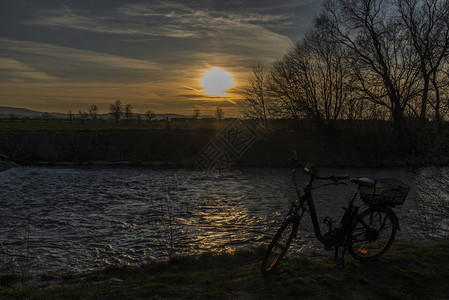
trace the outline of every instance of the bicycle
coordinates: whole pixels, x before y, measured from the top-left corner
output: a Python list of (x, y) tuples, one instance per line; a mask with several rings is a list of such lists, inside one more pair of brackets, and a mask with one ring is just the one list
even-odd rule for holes
[[(351, 178), (346, 175), (332, 175), (325, 177), (318, 175), (318, 169), (310, 162), (303, 169), (310, 178), (301, 192), (297, 177), (297, 169), (301, 167), (294, 151), (292, 177), (298, 197), (291, 205), (290, 209), (267, 249), (262, 262), (262, 274), (272, 273), (284, 257), (290, 245), (293, 238), (297, 237), (300, 220), (306, 211), (310, 214), (315, 235), (320, 242), (327, 248), (335, 247), (335, 263), (344, 266), (344, 257), (346, 250), (356, 259), (360, 261), (371, 261), (377, 259), (389, 249), (395, 239), (396, 233), (400, 229), (398, 216), (390, 208), (404, 203), (410, 187), (400, 181), (390, 178), (386, 178), (374, 180), (367, 178)], [(339, 223), (338, 227), (334, 228), (332, 219), (327, 216), (323, 221), (328, 227), (328, 231), (322, 234), (320, 228), (311, 190), (326, 186), (343, 184), (347, 185), (346, 179), (357, 185), (357, 189), (349, 200), (347, 207), (342, 207), (345, 211), (343, 216)], [(363, 203), (359, 206), (353, 205), (358, 194)], [(317, 179), (329, 181), (317, 186), (313, 185)], [(339, 250), (342, 246), (341, 256), (339, 258)]]

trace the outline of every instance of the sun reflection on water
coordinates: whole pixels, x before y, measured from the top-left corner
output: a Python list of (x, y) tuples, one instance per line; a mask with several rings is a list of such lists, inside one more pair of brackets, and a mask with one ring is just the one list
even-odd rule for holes
[[(269, 241), (278, 227), (294, 194), (287, 169), (241, 169), (225, 174), (200, 172), (188, 170), (162, 170), (98, 168), (75, 169), (20, 167), (0, 173), (0, 255), (1, 271), (15, 271), (25, 268), (34, 272), (61, 270), (68, 272), (79, 272), (103, 267), (109, 264), (137, 264), (150, 260), (165, 260), (172, 246), (175, 255), (196, 254), (208, 251), (216, 253), (234, 251), (238, 249), (256, 247)], [(437, 188), (443, 183), (449, 186), (449, 169), (438, 174), (429, 168), (417, 174), (400, 169), (376, 170), (369, 169), (339, 170), (328, 170), (323, 172), (337, 174), (346, 173), (352, 176), (383, 177), (393, 177), (412, 185), (418, 178), (423, 191), (430, 191), (440, 198), (448, 199), (449, 191)], [(316, 206), (320, 208), (318, 216), (320, 220), (326, 216), (339, 217), (342, 213), (341, 207), (353, 191), (344, 188), (319, 191), (316, 198)], [(309, 218), (305, 217), (300, 226), (301, 238), (292, 245), (293, 252), (323, 248), (314, 237)], [(417, 189), (411, 191), (411, 197), (398, 212), (403, 235), (415, 230), (411, 216), (417, 216), (413, 198)], [(434, 182), (436, 177), (442, 179), (434, 186), (425, 183)], [(448, 233), (447, 229), (434, 234)]]

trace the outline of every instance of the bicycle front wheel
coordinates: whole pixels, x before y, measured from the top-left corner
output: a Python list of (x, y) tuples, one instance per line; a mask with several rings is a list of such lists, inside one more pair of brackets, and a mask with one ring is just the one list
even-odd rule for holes
[(391, 209), (383, 207), (371, 207), (359, 215), (355, 224), (352, 228), (348, 246), (350, 254), (356, 259), (362, 261), (369, 261), (374, 260), (381, 256), (389, 249), (393, 242), (398, 228), (397, 217)]
[(273, 239), (269, 245), (265, 254), (262, 264), (262, 273), (267, 274), (273, 271), (279, 264), (282, 259), (285, 255), (290, 245), (291, 241), (295, 235), (297, 231), (299, 224), (299, 216), (290, 216), (284, 220), (282, 226), (278, 230)]

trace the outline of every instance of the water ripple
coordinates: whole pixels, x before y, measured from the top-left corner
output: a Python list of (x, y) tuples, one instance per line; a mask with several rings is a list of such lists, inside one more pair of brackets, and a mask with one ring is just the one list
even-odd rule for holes
[[(279, 225), (290, 201), (296, 197), (290, 179), (289, 169), (240, 169), (225, 174), (183, 170), (163, 170), (100, 168), (59, 168), (17, 167), (0, 173), (0, 272), (40, 272), (52, 270), (75, 272), (90, 270), (113, 264), (139, 264), (148, 260), (165, 259), (170, 255), (199, 253), (205, 251), (222, 252), (251, 247), (268, 242)], [(447, 220), (436, 215), (432, 212), (446, 206), (449, 201), (449, 170), (442, 168), (426, 168), (414, 173), (403, 169), (325, 169), (322, 173), (347, 174), (352, 176), (377, 177), (393, 177), (412, 185), (412, 190), (405, 206), (394, 210), (398, 213), (403, 229), (399, 237), (430, 233), (436, 237), (449, 237)], [(318, 190), (316, 196), (319, 219), (330, 216), (337, 220), (342, 214), (340, 207), (351, 195), (352, 191), (346, 187), (334, 187)], [(308, 251), (323, 249), (313, 237), (310, 218), (305, 218), (300, 226), (301, 238), (295, 245), (297, 251)]]

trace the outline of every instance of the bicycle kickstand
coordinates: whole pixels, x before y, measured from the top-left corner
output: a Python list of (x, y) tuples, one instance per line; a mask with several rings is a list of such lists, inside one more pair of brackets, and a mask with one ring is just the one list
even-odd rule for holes
[(336, 265), (341, 265), (344, 269), (345, 265), (345, 261), (344, 256), (346, 251), (346, 247), (343, 247), (343, 249), (341, 255), (341, 259), (338, 254), (339, 250), (339, 248), (337, 245), (335, 248), (335, 256), (334, 258)]

